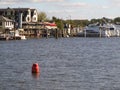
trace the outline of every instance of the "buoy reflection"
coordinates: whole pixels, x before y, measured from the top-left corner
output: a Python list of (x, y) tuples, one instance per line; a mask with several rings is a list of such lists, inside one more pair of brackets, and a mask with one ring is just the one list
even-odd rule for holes
[(40, 77), (40, 73), (32, 73), (32, 77), (36, 79), (39, 79)]

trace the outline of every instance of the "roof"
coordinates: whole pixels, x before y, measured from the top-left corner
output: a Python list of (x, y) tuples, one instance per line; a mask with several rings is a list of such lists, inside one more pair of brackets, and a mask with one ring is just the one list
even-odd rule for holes
[(7, 7), (9, 8), (1, 8), (0, 11), (1, 12), (0, 15), (4, 15), (2, 13), (6, 11), (21, 12), (25, 12), (30, 10), (31, 12), (31, 16), (35, 15), (34, 14), (34, 11), (38, 11), (36, 9), (26, 8), (11, 8)]
[(1, 11), (13, 10), (13, 8), (8, 8), (10, 7), (6, 8), (0, 8), (0, 12)]
[(14, 21), (3, 16), (0, 16), (0, 21), (8, 21), (12, 22)]
[(35, 9), (29, 9), (32, 11), (37, 10)]
[(11, 8), (7, 7), (9, 8), (1, 8), (0, 11), (12, 10), (19, 11), (17, 10), (24, 11), (30, 10), (33, 11), (37, 9), (25, 8)]
[(45, 27), (49, 29), (56, 29), (57, 27), (58, 26), (54, 23), (46, 22), (44, 22)]
[(29, 9), (31, 8), (12, 8), (17, 11), (19, 10), (24, 11), (30, 10)]
[(58, 26), (54, 23), (44, 22), (45, 25), (50, 26)]

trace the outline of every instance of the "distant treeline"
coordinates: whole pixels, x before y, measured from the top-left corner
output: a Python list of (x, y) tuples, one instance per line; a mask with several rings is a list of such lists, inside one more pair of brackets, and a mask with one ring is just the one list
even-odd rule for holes
[(69, 24), (70, 24), (74, 27), (84, 27), (90, 24), (98, 23), (99, 24), (109, 23), (120, 24), (120, 17), (115, 18), (113, 19), (109, 19), (104, 17), (100, 19), (96, 19), (86, 20), (88, 19), (84, 20), (71, 20), (73, 19), (69, 20), (64, 20), (54, 17), (53, 16), (52, 21), (54, 21), (61, 30), (67, 22), (68, 25)]
[(84, 20), (76, 20), (78, 19), (74, 20), (73, 19), (65, 20), (61, 19), (54, 16), (53, 15), (52, 19), (47, 18), (47, 16), (45, 12), (40, 12), (38, 15), (38, 20), (40, 21), (44, 21), (55, 22), (56, 23), (58, 28), (61, 29), (63, 29), (64, 28), (66, 24), (71, 24), (72, 27), (79, 27), (77, 26), (82, 27), (84, 27), (90, 24), (97, 23), (101, 24), (106, 23), (111, 23), (120, 24), (120, 17), (117, 17), (113, 19), (111, 19), (104, 17), (99, 19), (95, 19), (87, 20), (88, 19)]

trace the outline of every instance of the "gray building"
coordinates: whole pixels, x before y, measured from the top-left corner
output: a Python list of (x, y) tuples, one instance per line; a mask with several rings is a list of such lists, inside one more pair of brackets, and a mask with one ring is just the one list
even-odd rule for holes
[(11, 8), (7, 7), (9, 8), (4, 8), (2, 9), (1, 7), (0, 11), (0, 15), (8, 18), (16, 21), (17, 22), (19, 22), (19, 13), (22, 13), (22, 22), (27, 22), (25, 23), (32, 22), (37, 22), (38, 20), (38, 14), (36, 9), (24, 8)]

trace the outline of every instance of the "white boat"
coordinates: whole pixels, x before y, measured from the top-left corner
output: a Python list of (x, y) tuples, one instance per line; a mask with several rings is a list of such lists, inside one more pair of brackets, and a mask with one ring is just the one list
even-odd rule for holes
[(87, 26), (83, 29), (83, 32), (78, 33), (78, 36), (83, 37), (99, 37), (101, 35), (99, 34), (103, 32), (100, 32), (100, 28), (99, 25), (95, 24), (91, 24)]
[(111, 37), (120, 36), (120, 24), (118, 29), (118, 26), (114, 25), (116, 24), (111, 24), (107, 23), (109, 24), (102, 24), (104, 25), (96, 24), (91, 24), (85, 27), (82, 33), (79, 33), (78, 36), (79, 36), (82, 35), (80, 36), (91, 37)]
[(16, 31), (10, 31), (10, 37), (15, 39), (22, 40), (26, 40), (26, 37), (24, 35), (20, 35), (19, 32), (19, 30), (14, 30)]
[(105, 36), (111, 37), (115, 37), (120, 36), (120, 28), (118, 28), (118, 25), (120, 27), (120, 25), (112, 24), (103, 24), (105, 25), (101, 26), (102, 30), (106, 31), (105, 32)]
[(21, 40), (26, 40), (26, 37), (24, 36), (20, 36), (21, 38)]

